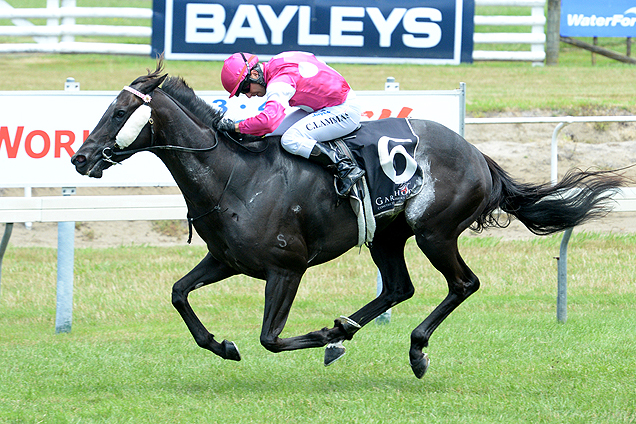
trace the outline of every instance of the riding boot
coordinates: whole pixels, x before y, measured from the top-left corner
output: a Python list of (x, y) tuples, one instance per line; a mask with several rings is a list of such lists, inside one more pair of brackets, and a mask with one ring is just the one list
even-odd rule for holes
[(322, 143), (317, 142), (313, 148), (310, 155), (309, 160), (318, 164), (332, 171), (337, 178), (336, 187), (337, 194), (341, 197), (345, 198), (348, 196), (351, 189), (358, 180), (364, 176), (365, 171), (358, 166), (352, 159), (344, 155), (339, 154), (337, 150), (333, 149)]

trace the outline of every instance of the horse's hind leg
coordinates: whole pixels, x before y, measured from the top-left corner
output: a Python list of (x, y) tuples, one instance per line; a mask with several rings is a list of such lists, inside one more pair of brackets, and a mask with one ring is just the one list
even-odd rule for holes
[(338, 320), (339, 326), (343, 328), (342, 334), (331, 340), (325, 353), (325, 365), (329, 365), (344, 355), (345, 351), (342, 341), (351, 339), (356, 331), (367, 324), (390, 308), (412, 297), (414, 290), (406, 265), (404, 255), (405, 243), (412, 234), (412, 231), (401, 216), (395, 220), (385, 229), (375, 235), (374, 240), (370, 248), (371, 255), (381, 274), (383, 285), (380, 295), (344, 320)]
[(433, 332), (454, 309), (479, 288), (479, 280), (464, 262), (459, 253), (457, 245), (457, 238), (446, 240), (440, 240), (436, 238), (420, 236), (416, 236), (417, 244), (426, 255), (436, 269), (442, 273), (447, 281), (449, 292), (446, 297), (435, 309), (411, 334), (411, 345), (409, 354), (411, 366), (417, 378), (422, 378), (428, 366), (428, 358), (421, 350), (428, 345), (428, 342)]
[[(413, 234), (403, 217), (399, 217), (386, 228), (377, 233), (370, 249), (373, 258), (383, 277), (383, 292), (375, 299), (347, 318), (336, 320), (336, 325), (332, 328), (326, 328), (296, 337), (284, 338), (279, 337), (284, 327), (301, 278), (302, 274), (288, 270), (274, 270), (268, 275), (265, 292), (265, 306), (261, 342), (268, 350), (275, 352), (325, 346), (351, 339), (357, 330), (371, 321), (389, 308), (411, 297), (414, 290), (404, 261), (404, 246), (408, 238)], [(329, 349), (325, 356), (325, 365), (330, 364), (344, 354), (344, 347), (338, 346), (331, 354)]]
[(229, 277), (236, 274), (234, 270), (215, 259), (208, 253), (204, 259), (193, 269), (189, 273), (174, 284), (172, 292), (172, 304), (179, 313), (199, 346), (212, 352), (225, 359), (240, 360), (240, 355), (234, 343), (225, 340), (221, 343), (217, 342), (201, 322), (191, 307), (187, 298), (189, 293), (194, 290)]
[(390, 308), (412, 297), (414, 292), (414, 288), (409, 275), (405, 261), (404, 254), (405, 243), (412, 235), (412, 231), (402, 217), (395, 219), (386, 229), (376, 235), (370, 248), (370, 253), (382, 276), (383, 289), (380, 295), (349, 317), (362, 327)]

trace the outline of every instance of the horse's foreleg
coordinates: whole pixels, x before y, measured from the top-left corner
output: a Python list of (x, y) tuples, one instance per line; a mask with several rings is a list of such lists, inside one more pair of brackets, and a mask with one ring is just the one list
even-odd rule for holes
[(479, 289), (479, 280), (464, 262), (459, 253), (456, 239), (443, 242), (437, 240), (434, 244), (423, 237), (416, 237), (419, 248), (424, 252), (435, 268), (443, 274), (447, 281), (449, 292), (446, 297), (435, 309), (411, 334), (411, 345), (409, 353), (411, 366), (417, 378), (421, 378), (427, 370), (428, 364), (428, 357), (422, 352), (423, 348), (428, 346), (428, 342), (432, 334), (448, 315), (473, 293)]
[(225, 340), (221, 343), (217, 342), (212, 334), (208, 332), (191, 307), (187, 298), (190, 292), (194, 290), (229, 277), (236, 274), (236, 271), (215, 259), (208, 253), (204, 259), (193, 269), (189, 273), (174, 284), (172, 292), (172, 302), (174, 307), (178, 311), (198, 345), (203, 348), (211, 351), (224, 359), (240, 360), (240, 356), (238, 350), (233, 342), (229, 342)]

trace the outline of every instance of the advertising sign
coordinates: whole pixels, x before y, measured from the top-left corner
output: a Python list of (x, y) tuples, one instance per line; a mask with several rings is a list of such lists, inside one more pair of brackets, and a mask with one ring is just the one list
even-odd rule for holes
[[(85, 187), (174, 186), (175, 182), (165, 166), (153, 153), (139, 152), (119, 165), (113, 166), (99, 179), (79, 175), (70, 161), (71, 156), (77, 151), (118, 93), (114, 92), (48, 92), (0, 92), (0, 187)], [(429, 119), (443, 124), (457, 132), (462, 132), (464, 95), (464, 90), (442, 91), (365, 91), (357, 93), (363, 106), (363, 120), (373, 120), (391, 117), (407, 117)], [(240, 120), (257, 114), (264, 106), (264, 98), (239, 96), (228, 99), (227, 92), (200, 92), (200, 97), (208, 103), (224, 111), (229, 118)]]
[(77, 151), (117, 95), (113, 92), (80, 92), (74, 93), (49, 91), (51, 92), (8, 92), (0, 93), (0, 187), (69, 187), (92, 186), (168, 186), (175, 185), (174, 180), (161, 161), (151, 153), (145, 152), (138, 154), (127, 160), (121, 165), (111, 167), (101, 179), (90, 178), (77, 173), (70, 161), (71, 156)]
[(636, 0), (609, 0), (601, 2), (582, 0), (562, 0), (561, 7), (560, 32), (561, 36), (576, 37), (636, 37)]
[(223, 60), (235, 52), (242, 51), (257, 54), (262, 61), (284, 51), (308, 51), (328, 62), (367, 63), (392, 63), (455, 64), (472, 61), (474, 18), (474, 0), (403, 0), (398, 2), (363, 0), (296, 0), (292, 2), (279, 0), (247, 2), (240, 0), (153, 0), (153, 33), (152, 40), (153, 54), (164, 53), (167, 59), (190, 60)]

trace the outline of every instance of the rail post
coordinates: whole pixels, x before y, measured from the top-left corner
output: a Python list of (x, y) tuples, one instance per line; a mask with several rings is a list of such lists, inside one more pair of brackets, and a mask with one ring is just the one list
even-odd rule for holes
[[(59, 4), (59, 0), (47, 0), (46, 5), (47, 10), (59, 9), (60, 5)], [(59, 43), (59, 38), (56, 36), (49, 36), (45, 38), (42, 38), (46, 43), (55, 44)], [(47, 26), (59, 26), (59, 19), (55, 18), (47, 18)]]
[[(57, 289), (55, 334), (64, 333), (70, 333), (72, 325), (73, 295), (74, 263), (74, 250), (75, 222), (72, 221), (58, 222), (57, 270)], [(65, 80), (65, 91), (80, 91), (80, 85), (74, 78), (70, 77)], [(74, 195), (76, 191), (75, 187), (63, 187), (61, 195), (66, 196)]]
[[(385, 84), (385, 91), (399, 91), (399, 82), (396, 82), (394, 77), (387, 77)], [(391, 309), (389, 309), (383, 313), (375, 319), (376, 324), (389, 324), (391, 319)], [(383, 287), (382, 277), (380, 272), (378, 269), (376, 283), (377, 287), (377, 291), (376, 293), (378, 297), (382, 293)]]
[(557, 320), (562, 323), (565, 323), (567, 319), (567, 252), (569, 240), (573, 229), (569, 227), (564, 233), (560, 247), (559, 257), (557, 259), (558, 276), (557, 299)]
[[(65, 25), (74, 26), (76, 22), (74, 17), (63, 17), (60, 24)], [(76, 0), (62, 0), (61, 6), (67, 8), (76, 8)], [(72, 35), (66, 34), (61, 36), (61, 42), (74, 42), (76, 38)]]
[(551, 66), (558, 65), (560, 41), (560, 24), (561, 4), (561, 0), (548, 0), (548, 11), (546, 35), (546, 65)]
[[(389, 324), (391, 319), (391, 308), (389, 308), (389, 309), (380, 315), (375, 319), (376, 324)], [(382, 277), (380, 272), (378, 269), (377, 276), (377, 296), (379, 296), (382, 292), (383, 288)]]
[[(557, 320), (562, 323), (565, 323), (567, 319), (567, 254), (569, 241), (574, 228), (569, 228), (564, 232), (560, 246), (559, 258), (557, 256)], [(571, 122), (565, 121), (558, 124), (555, 128), (553, 132), (551, 147), (551, 184), (556, 185), (558, 181), (558, 136), (561, 130)]]
[[(74, 258), (74, 248), (75, 222), (68, 221), (66, 222), (58, 222), (57, 270), (57, 286), (56, 317), (55, 330), (56, 334), (61, 333), (67, 333), (71, 332), (72, 322), (73, 298)], [(75, 188), (63, 188), (62, 191), (63, 196), (69, 196), (75, 194)]]
[[(2, 261), (11, 236), (13, 228), (14, 223), (5, 223), (5, 230), (2, 239), (0, 243), (0, 282), (1, 285), (2, 266)], [(0, 285), (0, 290), (2, 286)]]

